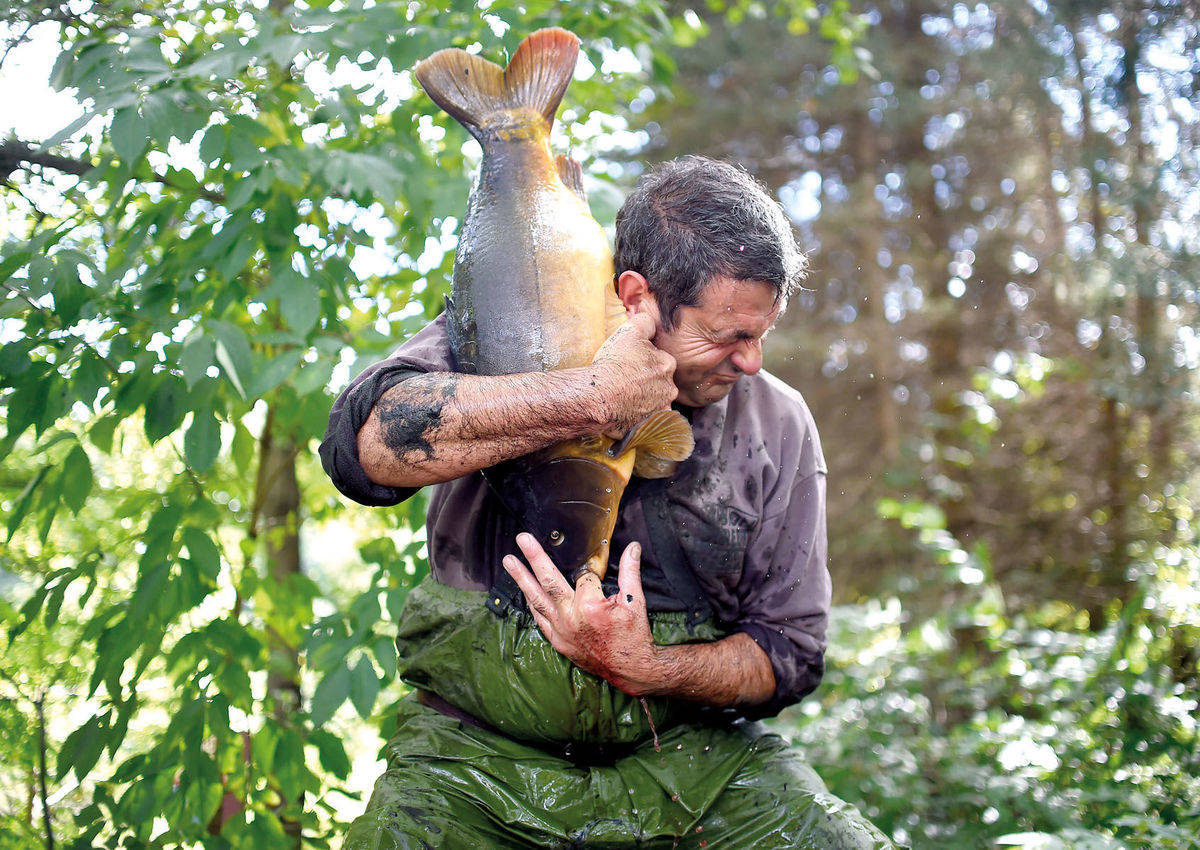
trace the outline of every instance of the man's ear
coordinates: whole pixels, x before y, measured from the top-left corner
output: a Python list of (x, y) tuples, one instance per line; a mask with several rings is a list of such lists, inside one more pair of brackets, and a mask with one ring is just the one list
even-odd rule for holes
[(654, 319), (657, 326), (660, 317), (656, 297), (650, 292), (647, 280), (638, 272), (627, 270), (620, 274), (617, 281), (617, 289), (618, 295), (629, 314), (648, 313)]

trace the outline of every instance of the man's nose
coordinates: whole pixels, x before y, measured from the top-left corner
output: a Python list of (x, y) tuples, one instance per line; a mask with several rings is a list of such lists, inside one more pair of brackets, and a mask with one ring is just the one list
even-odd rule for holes
[(762, 363), (762, 349), (760, 340), (746, 340), (731, 356), (731, 363), (739, 372), (748, 375), (753, 375), (761, 369)]

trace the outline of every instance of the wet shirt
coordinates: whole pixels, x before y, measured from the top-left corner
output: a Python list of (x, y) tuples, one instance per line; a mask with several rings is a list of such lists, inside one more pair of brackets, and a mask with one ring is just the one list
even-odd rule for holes
[[(700, 408), (679, 408), (690, 419), (697, 444), (692, 456), (665, 482), (632, 480), (624, 495), (612, 541), (611, 583), (621, 551), (633, 540), (643, 543), (643, 580), (649, 610), (684, 610), (661, 564), (673, 555), (656, 549), (646, 514), (662, 504), (681, 553), (718, 621), (751, 637), (768, 654), (776, 679), (775, 697), (756, 714), (772, 714), (814, 690), (822, 676), (830, 593), (825, 522), (825, 463), (813, 419), (800, 393), (762, 370), (754, 376), (743, 376), (723, 400)], [(325, 469), (340, 492), (360, 503), (375, 506), (396, 505), (417, 490), (377, 485), (367, 477), (358, 458), (357, 435), (378, 398), (394, 385), (421, 372), (458, 372), (449, 348), (443, 317), (437, 318), (387, 358), (363, 371), (337, 399), (319, 452)], [(427, 519), (430, 570), (437, 581), (460, 589), (490, 590), (503, 575), (502, 556), (517, 552), (514, 537), (521, 530), (478, 472), (433, 487)]]

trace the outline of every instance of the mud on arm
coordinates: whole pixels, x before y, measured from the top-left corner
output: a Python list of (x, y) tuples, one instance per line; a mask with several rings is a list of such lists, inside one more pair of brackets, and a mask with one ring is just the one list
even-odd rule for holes
[(651, 345), (652, 324), (641, 317), (622, 326), (604, 343), (591, 365), (553, 371), (494, 376), (433, 372), (416, 375), (393, 386), (380, 396), (356, 438), (362, 468), (375, 484), (393, 487), (416, 487), (446, 481), (573, 437), (603, 433), (622, 434), (651, 412), (666, 407), (675, 396), (673, 358)]

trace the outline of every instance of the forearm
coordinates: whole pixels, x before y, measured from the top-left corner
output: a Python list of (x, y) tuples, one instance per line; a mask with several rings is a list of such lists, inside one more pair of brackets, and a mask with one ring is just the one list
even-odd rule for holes
[(775, 692), (776, 684), (772, 665), (766, 653), (745, 633), (737, 633), (716, 642), (654, 647), (649, 667), (638, 676), (644, 682), (635, 686), (639, 694), (678, 698), (718, 707), (757, 705), (768, 701)]
[(437, 373), (420, 374), (398, 384), (382, 395), (358, 434), (359, 459), (369, 478), (385, 486), (414, 487), (449, 480), (567, 439), (601, 431), (606, 421), (605, 403), (597, 388), (595, 366), (541, 373), (495, 376)]

